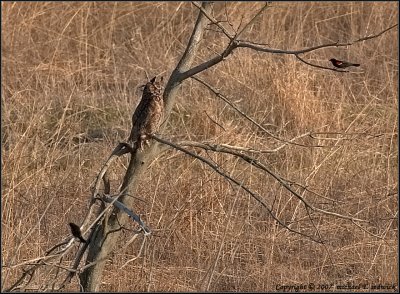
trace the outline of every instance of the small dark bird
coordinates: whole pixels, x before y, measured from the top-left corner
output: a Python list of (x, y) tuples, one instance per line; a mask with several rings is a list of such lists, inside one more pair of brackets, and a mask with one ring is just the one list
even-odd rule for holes
[(82, 234), (79, 226), (73, 223), (69, 223), (70, 228), (73, 236), (76, 238), (78, 238), (81, 242), (86, 243), (88, 242), (82, 237)]
[(338, 68), (346, 68), (350, 66), (354, 66), (357, 67), (361, 65), (359, 64), (357, 64), (344, 61), (337, 60), (333, 58), (332, 58), (328, 61), (331, 61), (333, 65), (334, 66)]

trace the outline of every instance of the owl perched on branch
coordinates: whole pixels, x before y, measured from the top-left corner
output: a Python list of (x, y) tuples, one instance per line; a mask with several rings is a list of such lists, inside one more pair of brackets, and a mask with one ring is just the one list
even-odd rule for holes
[(158, 131), (163, 118), (164, 108), (164, 103), (162, 93), (163, 88), (161, 84), (163, 80), (161, 77), (158, 82), (156, 76), (144, 85), (142, 97), (132, 117), (132, 129), (129, 137), (128, 142), (131, 143), (134, 150), (140, 149), (142, 151), (145, 143), (149, 144), (148, 134), (153, 134)]

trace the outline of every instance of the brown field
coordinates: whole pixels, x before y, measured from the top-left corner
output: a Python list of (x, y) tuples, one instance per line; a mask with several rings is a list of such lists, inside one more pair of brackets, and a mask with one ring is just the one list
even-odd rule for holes
[[(224, 171), (257, 192), (281, 220), (295, 229), (325, 241), (323, 245), (288, 231), (276, 223), (255, 200), (197, 160), (174, 150), (165, 151), (150, 166), (136, 195), (141, 199), (134, 208), (155, 233), (146, 240), (141, 256), (127, 263), (138, 254), (143, 238), (139, 238), (125, 250), (119, 250), (106, 265), (101, 291), (276, 291), (279, 285), (328, 285), (332, 291), (339, 285), (398, 285), (398, 29), (394, 28), (379, 37), (346, 47), (321, 49), (301, 56), (307, 61), (329, 67), (331, 57), (362, 63), (361, 67), (342, 73), (307, 66), (293, 56), (262, 53), (240, 48), (222, 63), (198, 76), (219, 89), (243, 111), (275, 135), (288, 140), (311, 131), (319, 134), (314, 138), (306, 137), (295, 141), (309, 147), (290, 144), (273, 153), (249, 153), (285, 179), (295, 183), (291, 187), (318, 208), (369, 221), (354, 223), (346, 219), (312, 212), (312, 223), (303, 204), (273, 178), (237, 158), (225, 154), (191, 149), (219, 164)], [(2, 2), (2, 138), (2, 286), (8, 287), (22, 274), (23, 267), (9, 267), (44, 255), (45, 251), (69, 235), (68, 222), (82, 223), (90, 197), (90, 187), (105, 160), (118, 142), (127, 139), (131, 126), (131, 116), (141, 96), (139, 86), (149, 77), (160, 74), (168, 78), (184, 51), (199, 11), (189, 2), (124, 2), (28, 2), (24, 3)], [(299, 49), (337, 41), (346, 42), (377, 33), (398, 22), (398, 6), (396, 2), (275, 2), (249, 28), (244, 37), (255, 42), (266, 43), (272, 48)], [(282, 144), (246, 120), (198, 82), (188, 79), (183, 84), (170, 118), (161, 136), (175, 142), (182, 140), (203, 141), (269, 150)], [(228, 18), (234, 28), (248, 21), (263, 3), (257, 2), (241, 3), (215, 4), (215, 16), (223, 20)], [(207, 32), (195, 65), (221, 52), (226, 41), (214, 28)], [(112, 174), (113, 189), (117, 190), (128, 159), (122, 157)], [(66, 290), (78, 291), (78, 281), (75, 277)], [(127, 230), (118, 248), (133, 236)], [(38, 271), (33, 286), (46, 278)]]

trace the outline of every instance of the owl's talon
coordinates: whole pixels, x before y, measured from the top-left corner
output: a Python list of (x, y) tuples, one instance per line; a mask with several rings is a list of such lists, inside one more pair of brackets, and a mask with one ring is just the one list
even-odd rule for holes
[(150, 146), (150, 141), (148, 140), (146, 140), (145, 143), (149, 148)]

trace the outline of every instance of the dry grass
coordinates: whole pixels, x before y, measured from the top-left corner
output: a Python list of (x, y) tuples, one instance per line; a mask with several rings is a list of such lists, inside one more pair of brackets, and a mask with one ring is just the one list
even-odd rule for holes
[[(394, 29), (381, 37), (349, 47), (322, 50), (306, 55), (305, 59), (325, 65), (330, 57), (363, 63), (360, 71), (344, 74), (311, 68), (289, 56), (271, 55), (242, 50), (201, 76), (234, 100), (242, 109), (277, 135), (290, 138), (308, 131), (360, 134), (334, 140), (310, 140), (303, 143), (331, 145), (328, 149), (288, 146), (275, 154), (256, 155), (273, 170), (286, 178), (308, 186), (313, 191), (335, 200), (335, 204), (309, 193), (305, 194), (310, 201), (326, 209), (369, 220), (363, 227), (382, 238), (372, 236), (348, 221), (320, 215), (314, 215), (314, 221), (326, 243), (326, 247), (290, 233), (278, 226), (257, 203), (200, 163), (172, 150), (164, 154), (149, 168), (138, 195), (144, 199), (135, 209), (156, 233), (146, 245), (142, 256), (120, 269), (124, 263), (138, 253), (140, 242), (117, 254), (105, 269), (103, 291), (275, 291), (276, 285), (369, 283), (398, 284), (398, 278), (398, 144), (398, 32)], [(131, 115), (140, 96), (138, 88), (150, 75), (161, 74), (168, 77), (183, 52), (198, 12), (188, 3), (157, 3), (3, 2), (2, 10), (2, 265), (14, 264), (42, 255), (44, 251), (69, 234), (67, 225), (69, 221), (80, 222), (84, 215), (90, 194), (89, 186), (116, 142), (127, 137)], [(279, 48), (300, 48), (338, 40), (344, 41), (379, 32), (398, 21), (397, 2), (318, 2), (300, 3), (278, 2), (250, 27), (246, 37)], [(208, 140), (242, 146), (270, 149), (280, 144), (255, 128), (194, 81), (186, 81), (183, 86), (165, 135), (173, 139)], [(209, 153), (210, 157), (261, 195), (284, 222), (295, 221), (294, 228), (316, 235), (301, 204), (272, 179), (234, 158)], [(246, 21), (262, 3), (228, 3), (227, 12), (233, 25)], [(210, 31), (196, 62), (204, 60), (222, 48), (219, 34)], [(21, 271), (2, 268), (3, 285), (10, 285)], [(103, 140), (84, 142), (77, 140), (101, 129), (106, 135)], [(123, 170), (114, 170), (112, 183), (116, 186)], [(216, 4), (216, 15), (225, 16), (224, 4)], [(207, 115), (224, 127), (220, 129)], [(71, 288), (77, 290), (76, 278)]]

